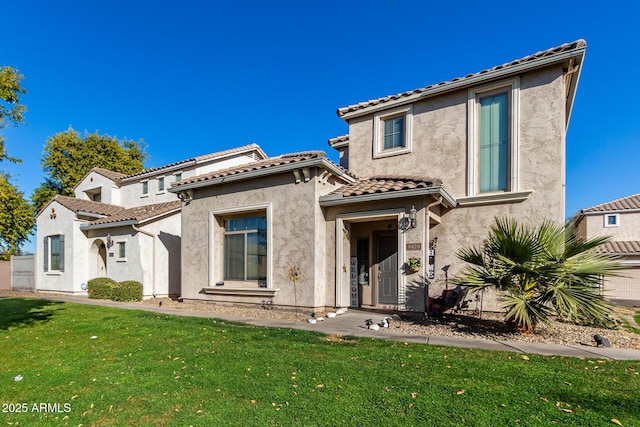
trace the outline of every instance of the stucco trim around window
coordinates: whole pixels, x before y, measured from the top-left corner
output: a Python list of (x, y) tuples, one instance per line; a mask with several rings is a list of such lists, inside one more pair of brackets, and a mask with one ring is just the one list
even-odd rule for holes
[(222, 245), (216, 243), (217, 238), (219, 242), (223, 241), (225, 230), (218, 226), (218, 219), (224, 217), (237, 216), (259, 212), (264, 213), (266, 217), (267, 261), (266, 288), (260, 288), (264, 290), (273, 290), (273, 242), (272, 203), (253, 205), (230, 208), (217, 209), (210, 211), (209, 218), (209, 238), (208, 257), (209, 267), (208, 288), (217, 288), (216, 283), (222, 280), (224, 272), (222, 263), (217, 261), (218, 257), (218, 251), (224, 251)]
[(480, 172), (479, 160), (480, 140), (479, 136), (480, 128), (480, 111), (479, 104), (481, 99), (494, 94), (508, 93), (508, 115), (509, 121), (508, 125), (507, 170), (507, 192), (519, 192), (519, 156), (518, 152), (519, 144), (519, 77), (510, 79), (494, 82), (468, 89), (468, 131), (467, 142), (468, 146), (467, 169), (467, 196), (474, 196), (480, 193)]
[(608, 228), (619, 227), (620, 223), (620, 216), (617, 212), (613, 214), (605, 214), (604, 217), (604, 222), (603, 227)]
[[(374, 115), (373, 126), (373, 157), (378, 158), (403, 154), (411, 152), (412, 146), (412, 105), (394, 108)], [(384, 137), (385, 135), (384, 128), (386, 121), (402, 118), (404, 119), (402, 134), (402, 145), (390, 148), (384, 148)]]
[(525, 190), (527, 191), (491, 193), (468, 197), (457, 198), (458, 207), (463, 207), (483, 205), (507, 203), (518, 203), (527, 200), (534, 190)]

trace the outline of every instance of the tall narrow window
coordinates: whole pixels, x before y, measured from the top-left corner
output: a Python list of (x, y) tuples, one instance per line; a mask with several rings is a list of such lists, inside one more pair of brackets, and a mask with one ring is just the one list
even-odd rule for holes
[(118, 242), (118, 258), (126, 258), (126, 242)]
[(508, 107), (508, 96), (505, 92), (497, 95), (480, 98), (480, 117), (479, 168), (480, 192), (501, 191), (508, 191), (508, 138), (509, 130)]
[(148, 181), (143, 181), (142, 184), (142, 195), (148, 195)]
[(471, 88), (468, 92), (468, 122), (467, 196), (476, 196), (482, 193), (499, 192), (519, 192), (518, 172), (519, 132), (519, 77)]
[(252, 280), (265, 281), (267, 274), (267, 250), (266, 217), (262, 216), (230, 219), (225, 221), (224, 251), (224, 279), (246, 281)]
[(164, 191), (164, 177), (161, 177), (157, 179), (158, 185), (158, 190), (159, 192)]
[(64, 271), (64, 235), (52, 235), (44, 238), (43, 243), (43, 249), (44, 253), (43, 255), (44, 271)]

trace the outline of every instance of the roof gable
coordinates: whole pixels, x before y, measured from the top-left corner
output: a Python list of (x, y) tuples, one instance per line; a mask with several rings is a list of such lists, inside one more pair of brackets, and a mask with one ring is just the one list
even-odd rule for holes
[(292, 169), (296, 167), (315, 166), (323, 165), (327, 168), (331, 169), (345, 179), (351, 181), (355, 179), (348, 171), (330, 160), (323, 151), (308, 151), (304, 152), (287, 154), (212, 172), (207, 174), (199, 175), (176, 182), (171, 184), (170, 191), (175, 192), (179, 191), (184, 188), (192, 188), (202, 186), (218, 184), (225, 181), (245, 179), (278, 173)]
[(80, 227), (84, 229), (97, 228), (103, 228), (98, 226), (106, 226), (104, 225), (116, 226), (120, 223), (124, 222), (137, 224), (172, 213), (176, 213), (180, 211), (181, 207), (181, 200), (174, 201), (136, 207), (122, 210), (107, 217), (98, 219)]

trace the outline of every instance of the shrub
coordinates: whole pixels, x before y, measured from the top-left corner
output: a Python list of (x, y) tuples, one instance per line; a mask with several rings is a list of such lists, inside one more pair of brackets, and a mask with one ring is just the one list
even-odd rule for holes
[(116, 290), (117, 295), (117, 299), (113, 299), (116, 301), (121, 301), (125, 302), (134, 301), (142, 301), (143, 286), (140, 282), (132, 280), (127, 280), (119, 283), (119, 285)]
[(122, 302), (141, 301), (142, 297), (143, 285), (139, 282), (131, 280), (118, 283), (112, 279), (108, 278), (97, 278), (89, 280), (88, 284), (88, 297), (91, 299), (105, 299)]
[(118, 283), (112, 279), (104, 277), (98, 277), (100, 278), (95, 278), (88, 281), (88, 297), (91, 299), (112, 299), (113, 294), (115, 289), (118, 285)]

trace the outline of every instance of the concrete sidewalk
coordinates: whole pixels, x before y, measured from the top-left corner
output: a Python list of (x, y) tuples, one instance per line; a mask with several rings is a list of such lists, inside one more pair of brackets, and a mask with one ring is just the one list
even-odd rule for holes
[(408, 334), (397, 334), (383, 328), (377, 331), (367, 329), (364, 325), (366, 320), (372, 317), (372, 312), (350, 309), (345, 313), (315, 324), (281, 320), (252, 318), (215, 312), (195, 311), (147, 306), (134, 303), (123, 303), (106, 300), (94, 300), (79, 296), (51, 295), (40, 294), (36, 297), (50, 300), (129, 309), (141, 310), (174, 315), (205, 318), (214, 318), (266, 327), (291, 328), (345, 336), (352, 336), (376, 338), (407, 342), (467, 348), (476, 348), (490, 350), (507, 351), (519, 353), (607, 359), (618, 360), (640, 360), (640, 350), (600, 347), (581, 345), (572, 346), (566, 345), (526, 343), (511, 341), (498, 341), (435, 336), (424, 336)]

